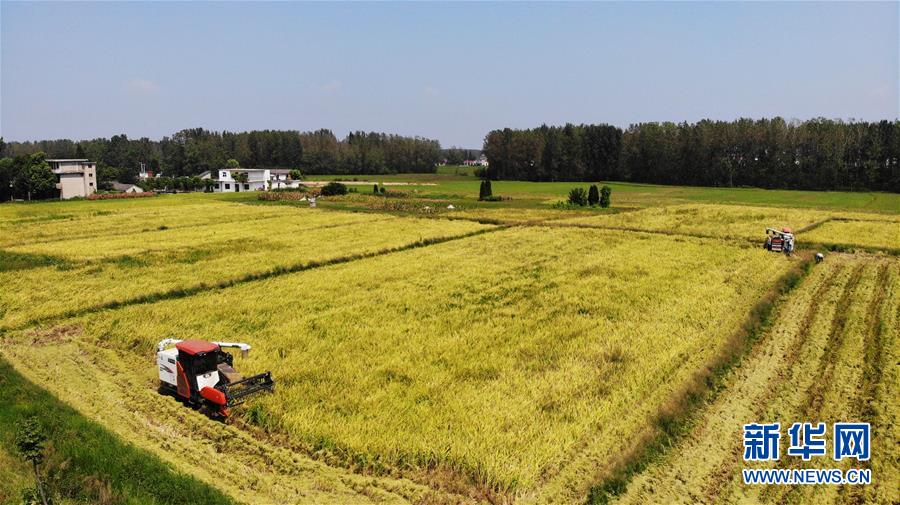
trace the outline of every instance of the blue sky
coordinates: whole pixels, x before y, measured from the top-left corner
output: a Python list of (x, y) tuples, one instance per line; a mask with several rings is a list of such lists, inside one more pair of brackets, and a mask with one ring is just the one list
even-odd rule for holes
[(573, 122), (627, 124), (643, 121), (749, 117), (894, 119), (898, 117), (900, 43), (898, 2), (866, 3), (686, 3), (33, 3), (1, 2), (0, 7), (0, 133), (8, 140), (51, 138), (92, 138), (120, 133), (157, 138), (190, 127), (237, 131), (267, 128), (309, 130), (328, 127), (341, 137), (351, 130), (373, 130), (437, 138), (445, 146), (479, 147), (489, 129)]

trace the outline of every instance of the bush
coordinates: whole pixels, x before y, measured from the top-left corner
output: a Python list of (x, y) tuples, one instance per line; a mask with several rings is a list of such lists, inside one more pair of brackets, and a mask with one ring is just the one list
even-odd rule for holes
[(604, 185), (600, 191), (600, 196), (599, 203), (602, 208), (609, 208), (611, 201), (610, 197), (611, 195), (611, 187)]
[(492, 197), (492, 189), (490, 180), (482, 180), (479, 192), (479, 200), (485, 201)]
[(587, 205), (588, 201), (588, 196), (586, 191), (580, 187), (571, 189), (568, 196), (568, 202), (573, 205), (583, 206)]
[(589, 189), (588, 196), (588, 205), (594, 206), (599, 203), (600, 197), (598, 189), (596, 185), (591, 185)]
[(343, 184), (338, 182), (332, 181), (325, 185), (321, 190), (321, 196), (331, 196), (346, 195), (348, 192), (347, 186)]
[(373, 194), (379, 194), (379, 188), (377, 183), (373, 185)]

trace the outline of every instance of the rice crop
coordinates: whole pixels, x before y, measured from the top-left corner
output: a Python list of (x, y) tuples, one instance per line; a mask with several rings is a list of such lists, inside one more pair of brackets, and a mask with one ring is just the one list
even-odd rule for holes
[(561, 224), (583, 225), (617, 229), (651, 231), (678, 234), (739, 239), (758, 240), (761, 244), (765, 238), (765, 228), (770, 227), (774, 228), (791, 227), (795, 233), (810, 225), (830, 218), (832, 214), (828, 212), (815, 210), (769, 207), (759, 207), (728, 205), (709, 205), (688, 204), (663, 207), (654, 207), (639, 211), (560, 220)]
[(531, 227), (510, 229), (388, 255), (243, 284), (229, 289), (87, 315), (68, 323), (83, 329), (82, 341), (127, 350), (122, 359), (142, 362), (158, 340), (169, 337), (250, 341), (256, 350), (241, 366), (254, 370), (271, 368), (279, 386), (276, 394), (257, 399), (252, 408), (265, 416), (267, 427), (313, 452), (365, 468), (414, 473), (438, 468), (520, 499), (554, 502), (581, 501), (598, 473), (620, 450), (621, 439), (636, 436), (651, 421), (667, 398), (741, 326), (754, 302), (793, 261), (758, 249), (664, 236), (568, 228)]
[[(84, 208), (71, 208), (49, 203), (22, 206), (25, 211), (35, 207), (46, 212), (27, 212), (0, 217), (0, 247), (11, 247), (40, 242), (49, 242), (69, 239), (111, 236), (178, 228), (251, 221), (266, 218), (295, 214), (299, 209), (284, 207), (268, 207), (211, 201), (199, 202), (189, 199), (186, 203), (164, 206), (157, 205), (112, 207), (108, 201), (106, 205)], [(141, 203), (148, 203), (152, 200), (142, 200)], [(16, 206), (4, 206), (12, 209)]]
[(800, 235), (802, 240), (834, 248), (845, 249), (863, 249), (884, 250), (900, 253), (900, 221), (876, 220), (831, 220)]
[(138, 299), (147, 300), (168, 293), (212, 287), (310, 265), (379, 252), (483, 230), (489, 227), (472, 222), (398, 218), (391, 216), (316, 211), (312, 209), (293, 209), (287, 216), (107, 236), (36, 243), (0, 250), (0, 328), (16, 327), (29, 321), (49, 318)]
[[(900, 497), (896, 483), (900, 477), (896, 448), (900, 435), (896, 397), (900, 391), (900, 375), (892, 363), (897, 363), (900, 332), (900, 261), (889, 257), (834, 254), (812, 272), (782, 305), (774, 322), (745, 361), (724, 382), (720, 396), (698, 413), (694, 429), (666, 455), (633, 479), (627, 489), (614, 503), (896, 503)], [(873, 483), (869, 486), (743, 486), (739, 470), (748, 467), (773, 467), (777, 464), (744, 463), (741, 459), (741, 426), (748, 422), (780, 422), (783, 427), (810, 419), (827, 423), (864, 421), (872, 423), (872, 457)], [(808, 466), (848, 468), (847, 461), (837, 464), (829, 458), (812, 460)], [(791, 467), (799, 463), (783, 455), (776, 466)]]

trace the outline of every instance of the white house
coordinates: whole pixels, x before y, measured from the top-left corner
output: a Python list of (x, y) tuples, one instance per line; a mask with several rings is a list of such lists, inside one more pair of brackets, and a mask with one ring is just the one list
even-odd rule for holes
[[(211, 171), (210, 178), (215, 181), (212, 189), (216, 192), (264, 191), (269, 189), (270, 175), (270, 169), (226, 168)], [(247, 173), (247, 182), (239, 182), (233, 177), (239, 173)]]
[(301, 181), (291, 179), (290, 175), (291, 169), (271, 169), (270, 172), (271, 189), (296, 188), (301, 185)]
[(480, 166), (485, 167), (489, 165), (487, 158), (483, 153), (477, 159), (473, 160), (466, 160), (462, 163), (467, 166)]
[(126, 184), (115, 181), (114, 180), (111, 184), (114, 190), (125, 193), (143, 193), (143, 190), (139, 186), (132, 184)]
[(96, 164), (86, 159), (48, 159), (47, 161), (51, 168), (52, 172), (59, 177), (59, 182), (56, 186), (60, 191), (60, 199), (66, 199), (77, 197), (86, 197), (96, 192), (97, 181), (96, 172)]

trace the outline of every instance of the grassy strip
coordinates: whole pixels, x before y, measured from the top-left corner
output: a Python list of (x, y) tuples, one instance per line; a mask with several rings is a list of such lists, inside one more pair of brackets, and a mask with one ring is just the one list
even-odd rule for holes
[(14, 428), (19, 420), (33, 416), (37, 418), (48, 436), (44, 472), (52, 492), (63, 498), (85, 503), (207, 504), (234, 504), (231, 498), (194, 478), (180, 474), (169, 465), (152, 455), (126, 443), (66, 405), (46, 391), (30, 382), (15, 371), (9, 363), (0, 358), (0, 449), (14, 455)]
[(62, 267), (67, 266), (68, 262), (64, 259), (48, 255), (40, 254), (23, 253), (0, 250), (0, 272), (23, 270), (55, 265)]
[(775, 284), (752, 308), (748, 318), (739, 331), (735, 332), (707, 364), (697, 371), (687, 383), (675, 392), (667, 403), (662, 406), (651, 427), (612, 465), (612, 469), (602, 481), (590, 489), (587, 499), (588, 504), (607, 504), (613, 498), (624, 492), (632, 478), (674, 446), (688, 432), (700, 405), (714, 398), (728, 372), (736, 365), (768, 327), (775, 315), (777, 303), (796, 287), (809, 272), (812, 264), (811, 258), (807, 256), (778, 279)]
[(201, 283), (190, 287), (168, 290), (100, 304), (55, 315), (32, 319), (19, 327), (8, 329), (10, 333), (23, 330), (29, 327), (80, 316), (103, 310), (111, 310), (133, 305), (153, 303), (165, 300), (183, 298), (207, 291), (219, 290), (250, 282), (267, 279), (283, 275), (385, 255), (476, 236), (504, 229), (510, 227), (501, 225), (494, 228), (486, 228), (458, 235), (423, 239), (403, 245), (374, 251), (347, 255), (320, 261), (312, 261), (278, 267), (214, 283)]

